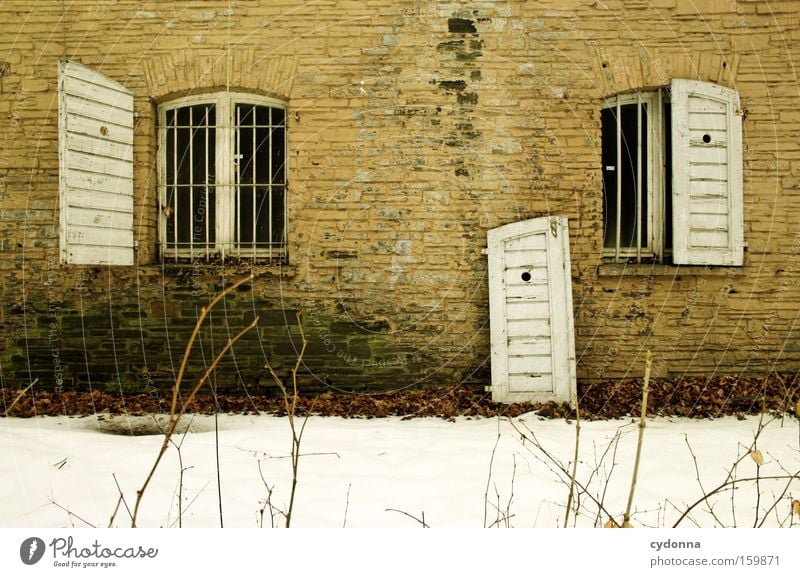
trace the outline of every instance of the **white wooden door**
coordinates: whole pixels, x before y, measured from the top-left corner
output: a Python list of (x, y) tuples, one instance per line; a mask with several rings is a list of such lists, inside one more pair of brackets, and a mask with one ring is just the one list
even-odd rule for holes
[(553, 400), (571, 402), (575, 391), (575, 359), (568, 230), (566, 217), (555, 216), (537, 218), (505, 225), (488, 232), (488, 250), (491, 338), (492, 400), (500, 402), (541, 401)]

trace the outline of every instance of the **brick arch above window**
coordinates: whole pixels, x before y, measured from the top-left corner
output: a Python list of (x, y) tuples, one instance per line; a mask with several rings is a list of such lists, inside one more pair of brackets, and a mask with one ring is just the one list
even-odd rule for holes
[(592, 65), (601, 99), (620, 94), (665, 87), (669, 85), (673, 78), (683, 78), (714, 83), (718, 85), (733, 88), (741, 56), (735, 53), (726, 54), (702, 52), (671, 51), (640, 48), (636, 51), (622, 52), (598, 48), (592, 56)]
[(148, 95), (159, 103), (179, 97), (229, 88), (238, 91), (287, 99), (291, 94), (298, 66), (297, 56), (279, 55), (262, 56), (254, 50), (233, 49), (228, 53), (222, 50), (214, 56), (187, 49), (172, 54), (157, 56), (145, 60), (143, 66)]

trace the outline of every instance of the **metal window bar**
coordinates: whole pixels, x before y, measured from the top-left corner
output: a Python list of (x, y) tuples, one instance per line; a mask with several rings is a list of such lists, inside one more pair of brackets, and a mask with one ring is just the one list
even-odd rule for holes
[(273, 138), (273, 134), (274, 128), (272, 118), (272, 111), (270, 108), (268, 119), (268, 144), (267, 148), (268, 164), (268, 174), (267, 172), (268, 184), (267, 192), (268, 210), (268, 256), (270, 260), (272, 259), (273, 239), (273, 187), (273, 168), (272, 164)]
[(241, 258), (241, 196), (240, 192), (241, 188), (241, 161), (242, 157), (241, 150), (241, 136), (240, 132), (241, 118), (240, 107), (233, 105), (236, 117), (234, 130), (235, 134), (235, 148), (233, 157), (236, 179), (234, 185), (236, 224), (234, 237), (236, 241), (235, 245), (237, 257)]
[(622, 171), (622, 138), (621, 115), (621, 107), (620, 96), (617, 94), (616, 101), (616, 167), (616, 211), (615, 234), (615, 261), (620, 262), (621, 227), (622, 215), (621, 203), (622, 195), (622, 179), (621, 175)]
[(194, 107), (189, 106), (189, 149), (188, 153), (189, 159), (189, 181), (188, 186), (189, 208), (189, 253), (193, 259), (195, 255), (194, 250), (195, 222), (195, 216), (193, 198), (194, 200), (194, 187), (193, 183), (194, 171), (194, 150), (193, 146), (194, 138), (194, 130), (195, 132), (193, 113)]
[(205, 179), (204, 193), (205, 201), (205, 243), (206, 247), (205, 251), (205, 255), (207, 262), (209, 258), (210, 233), (209, 226), (210, 220), (209, 187), (209, 126), (210, 106), (206, 106), (205, 111), (204, 134), (205, 146), (205, 165), (204, 163)]
[(257, 131), (256, 110), (256, 105), (250, 108), (252, 116), (252, 156), (253, 154), (251, 171), (253, 184), (252, 193), (252, 258), (255, 258), (257, 247), (257, 237), (256, 233), (257, 227), (257, 214), (256, 210), (257, 204), (257, 166), (257, 140), (256, 135)]
[[(662, 191), (666, 190), (666, 156), (664, 148), (667, 142), (666, 135), (666, 128), (664, 124), (664, 107), (663, 92), (659, 89), (656, 93), (656, 102), (650, 113), (651, 120), (654, 116), (660, 120), (654, 126), (660, 126), (657, 142), (658, 146), (651, 146), (650, 150), (656, 153), (655, 159), (651, 162), (651, 166), (657, 167), (657, 172), (654, 170)], [(653, 250), (659, 261), (663, 259), (665, 236), (665, 228), (672, 225), (666, 222), (666, 194), (660, 194), (660, 203), (650, 203), (649, 212), (655, 216), (649, 218), (650, 230), (653, 230), (654, 243)]]
[(179, 194), (178, 183), (178, 147), (177, 130), (178, 118), (176, 109), (174, 113), (173, 120), (172, 134), (173, 138), (173, 174), (172, 193), (174, 209), (171, 218), (173, 218), (173, 240), (174, 258), (178, 258), (178, 198)]

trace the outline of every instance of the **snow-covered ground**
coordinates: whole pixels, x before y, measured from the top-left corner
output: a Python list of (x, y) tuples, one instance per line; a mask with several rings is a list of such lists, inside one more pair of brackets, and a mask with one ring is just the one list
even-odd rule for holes
[[(453, 423), (437, 419), (348, 419), (315, 417), (308, 420), (303, 441), (293, 527), (420, 527), (422, 519), (431, 527), (554, 527), (562, 525), (569, 486), (540, 449), (525, 441), (507, 419), (460, 419)], [(800, 499), (800, 480), (767, 480), (763, 477), (795, 475), (800, 468), (798, 419), (788, 417), (768, 422), (757, 442), (765, 463), (759, 469), (748, 453), (760, 421), (755, 417), (740, 421), (730, 418), (712, 420), (654, 419), (647, 424), (635, 498), (634, 526), (671, 527), (686, 508), (725, 481), (736, 458), (744, 456), (734, 473), (738, 479), (761, 477), (758, 483), (744, 481), (712, 497), (714, 516), (706, 504), (694, 508), (681, 526), (751, 526), (766, 515), (765, 526), (799, 524), (800, 517), (790, 518), (791, 497)], [(35, 527), (108, 526), (119, 497), (118, 483), (130, 508), (163, 440), (159, 435), (131, 436), (108, 434), (109, 421), (92, 418), (0, 419), (0, 527)], [(269, 484), (273, 506), (285, 508), (291, 483), (290, 433), (286, 419), (272, 416), (220, 415), (218, 439), (223, 521), (226, 527), (258, 527)], [(193, 417), (193, 432), (178, 436), (183, 473), (174, 447), (167, 453), (143, 499), (138, 526), (177, 526), (179, 521), (178, 493), (182, 495), (183, 527), (220, 527), (214, 417)], [(582, 422), (578, 479), (617, 519), (625, 511), (639, 429), (632, 421)], [(575, 427), (563, 421), (541, 420), (532, 414), (513, 420), (519, 430), (530, 429), (547, 452), (567, 466), (574, 452)], [(581, 510), (577, 526), (596, 525), (596, 504), (579, 490)], [(131, 525), (123, 504), (112, 521), (115, 526)], [(129, 425), (118, 418), (111, 422), (124, 431)], [(271, 525), (268, 507), (262, 524)]]

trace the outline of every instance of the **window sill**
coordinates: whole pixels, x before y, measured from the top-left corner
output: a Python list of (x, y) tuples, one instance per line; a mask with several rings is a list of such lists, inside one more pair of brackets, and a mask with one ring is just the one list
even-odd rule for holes
[(624, 276), (637, 277), (648, 277), (707, 276), (739, 276), (745, 274), (743, 267), (735, 266), (707, 266), (685, 265), (643, 264), (609, 263), (597, 265), (597, 273), (599, 277), (620, 277)]

